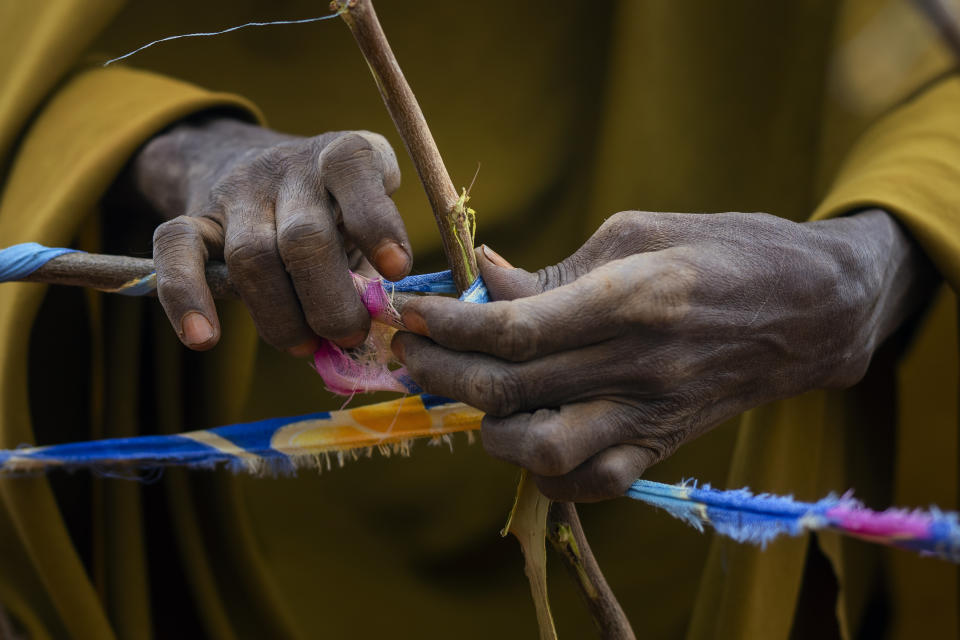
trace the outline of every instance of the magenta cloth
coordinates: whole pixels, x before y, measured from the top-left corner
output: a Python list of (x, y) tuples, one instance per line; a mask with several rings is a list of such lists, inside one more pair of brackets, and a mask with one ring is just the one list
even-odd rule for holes
[[(411, 276), (395, 282), (367, 278), (358, 274), (351, 274), (362, 302), (372, 317), (371, 327), (366, 340), (359, 347), (346, 350), (327, 340), (322, 340), (314, 355), (314, 366), (331, 392), (346, 396), (375, 391), (386, 391), (415, 394), (423, 392), (393, 356), (390, 345), (394, 333), (403, 326), (399, 313), (393, 303), (392, 292), (446, 293), (455, 292), (451, 272)], [(482, 278), (478, 278), (459, 299), (466, 302), (483, 303), (490, 300)]]

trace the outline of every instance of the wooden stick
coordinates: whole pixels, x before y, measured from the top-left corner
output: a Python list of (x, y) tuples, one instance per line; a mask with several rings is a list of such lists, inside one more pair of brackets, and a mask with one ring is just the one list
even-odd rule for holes
[[(80, 286), (107, 291), (115, 290), (130, 282), (147, 276), (155, 270), (152, 259), (100, 254), (82, 253), (66, 253), (51, 260), (22, 280), (28, 282)], [(206, 279), (215, 298), (227, 299), (239, 297), (231, 282), (225, 263), (211, 262), (206, 265)], [(155, 296), (156, 292), (147, 295)]]
[(588, 543), (574, 504), (567, 502), (553, 503), (549, 512), (547, 525), (548, 537), (553, 547), (565, 560), (565, 565), (573, 578), (595, 622), (599, 628), (601, 637), (607, 640), (635, 640), (635, 636), (628, 619), (604, 577)]
[(333, 1), (330, 9), (339, 11), (350, 29), (369, 66), (384, 102), (411, 157), (427, 195), (441, 234), (443, 250), (454, 276), (456, 286), (462, 292), (472, 284), (478, 273), (473, 247), (473, 214), (466, 206), (466, 195), (459, 196), (450, 178), (422, 111), (393, 54), (370, 0)]
[[(109, 292), (115, 291), (131, 281), (138, 280), (149, 275), (155, 270), (153, 261), (149, 259), (115, 255), (84, 253), (79, 252), (64, 254), (52, 259), (32, 273), (20, 281), (25, 282), (78, 286)], [(225, 264), (221, 262), (208, 262), (205, 271), (206, 280), (215, 299), (238, 299), (239, 295), (234, 287)], [(418, 296), (412, 293), (400, 292), (392, 292), (391, 297), (394, 305), (399, 309), (408, 301)], [(156, 298), (156, 290), (145, 294)]]

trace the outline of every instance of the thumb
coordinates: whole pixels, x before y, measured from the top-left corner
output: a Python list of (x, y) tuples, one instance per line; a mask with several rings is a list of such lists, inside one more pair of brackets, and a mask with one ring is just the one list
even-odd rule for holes
[(496, 301), (511, 300), (535, 295), (542, 292), (537, 275), (515, 267), (486, 245), (482, 246), (476, 249), (477, 264), (492, 299)]

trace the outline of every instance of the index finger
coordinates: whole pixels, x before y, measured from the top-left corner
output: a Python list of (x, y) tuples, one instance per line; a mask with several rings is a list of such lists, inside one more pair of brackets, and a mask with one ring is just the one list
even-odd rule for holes
[(423, 297), (412, 301), (402, 308), (402, 320), (409, 330), (429, 337), (443, 346), (460, 351), (479, 351), (512, 361), (524, 361), (559, 351), (586, 346), (611, 338), (626, 330), (636, 331), (663, 327), (675, 322), (686, 313), (695, 276), (676, 257), (681, 250), (671, 248), (662, 251), (637, 254), (607, 263), (568, 284), (529, 297), (477, 305), (439, 297)]
[(478, 351), (511, 361), (523, 361), (567, 349), (593, 344), (612, 337), (621, 330), (622, 322), (617, 307), (636, 293), (632, 278), (613, 262), (569, 284), (529, 297), (477, 305), (440, 297), (422, 297), (411, 301), (402, 308), (402, 320), (409, 330), (426, 336), (448, 348), (461, 351)]

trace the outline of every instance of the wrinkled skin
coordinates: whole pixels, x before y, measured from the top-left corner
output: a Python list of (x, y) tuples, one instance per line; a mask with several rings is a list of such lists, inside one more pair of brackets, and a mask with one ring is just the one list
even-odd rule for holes
[(814, 389), (848, 387), (863, 377), (875, 349), (929, 293), (934, 279), (930, 265), (897, 223), (884, 211), (870, 210), (836, 220), (799, 224), (764, 214), (725, 213), (708, 215), (624, 212), (611, 217), (579, 251), (559, 264), (533, 273), (514, 268), (490, 250), (477, 252), (482, 273), (497, 303), (473, 305), (446, 298), (420, 298), (403, 307), (403, 320), (412, 333), (398, 333), (392, 346), (415, 380), (432, 393), (453, 397), (486, 411), (481, 437), (488, 453), (531, 470), (545, 495), (558, 500), (590, 501), (620, 496), (646, 468), (671, 454), (683, 443), (749, 408)]
[[(571, 258), (533, 274), (512, 267), (493, 252), (480, 252), (478, 262), (496, 303), (472, 305), (445, 298), (420, 298), (403, 308), (403, 320), (412, 333), (398, 333), (394, 351), (425, 390), (459, 399), (487, 412), (481, 435), (490, 454), (532, 470), (543, 493), (559, 500), (596, 500), (622, 495), (631, 482), (686, 441), (751, 407), (813, 389), (847, 387), (861, 379), (877, 346), (928, 296), (935, 276), (922, 254), (887, 212), (872, 209), (836, 220), (799, 224), (763, 214), (681, 214), (626, 212), (613, 216)], [(176, 332), (188, 347), (202, 351), (218, 343), (221, 328), (202, 270), (207, 259), (223, 259), (264, 340), (295, 355), (310, 355), (321, 335), (349, 348), (363, 340), (370, 322), (351, 281), (348, 268), (398, 278), (408, 273), (413, 260), (403, 223), (389, 195), (400, 185), (396, 159), (385, 138), (368, 132), (329, 133), (309, 139), (289, 136), (227, 118), (209, 117), (183, 123), (152, 140), (134, 159), (129, 175), (135, 191), (166, 219), (153, 236), (159, 297)]]
[(159, 298), (182, 343), (195, 350), (211, 349), (220, 338), (220, 326), (213, 300), (203, 275), (206, 260), (222, 259), (262, 338), (273, 346), (304, 357), (315, 350), (318, 336), (329, 338), (348, 348), (362, 342), (369, 328), (369, 317), (352, 283), (348, 269), (368, 271), (371, 264), (383, 275), (394, 280), (409, 273), (413, 257), (402, 219), (389, 195), (401, 184), (395, 154), (382, 136), (364, 131), (328, 133), (312, 138), (293, 137), (228, 118), (209, 117), (175, 126), (146, 145), (133, 161), (131, 175), (136, 191), (167, 220), (155, 230), (154, 246)]

